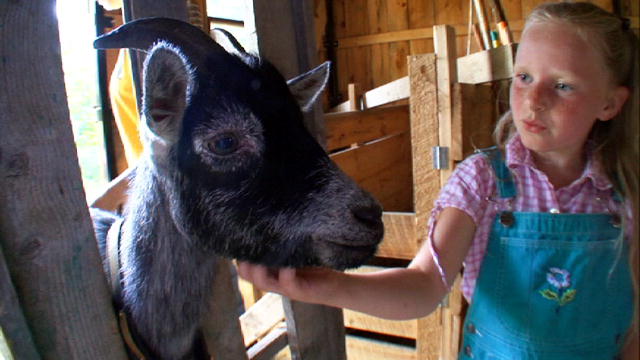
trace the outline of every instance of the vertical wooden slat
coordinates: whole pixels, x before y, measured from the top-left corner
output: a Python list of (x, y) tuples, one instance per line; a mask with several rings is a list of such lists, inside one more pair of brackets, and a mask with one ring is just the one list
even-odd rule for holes
[(346, 360), (345, 335), (343, 315), (341, 309), (308, 304), (283, 298), (283, 305), (285, 312), (290, 351), (293, 360)]
[(244, 341), (240, 325), (239, 317), (241, 313), (242, 305), (242, 300), (239, 294), (237, 278), (233, 264), (229, 260), (225, 259), (219, 258), (216, 267), (216, 276), (214, 281), (213, 294), (209, 311), (203, 321), (203, 331), (206, 343), (210, 353), (215, 360), (238, 360), (247, 359)]
[[(447, 168), (441, 171), (441, 185), (445, 184), (453, 169), (453, 160), (462, 158), (462, 153), (461, 132), (453, 133), (454, 127), (452, 123), (453, 118), (452, 86), (456, 81), (457, 74), (456, 65), (456, 46), (454, 29), (448, 25), (436, 25), (434, 28), (434, 40), (436, 51), (437, 75), (437, 94), (439, 133), (439, 146), (449, 148), (449, 159), (447, 164)], [(460, 131), (460, 125), (454, 128)]]
[(126, 355), (118, 334), (109, 294), (85, 200), (66, 98), (60, 51), (58, 24), (54, 11), (55, 1), (7, 1), (0, 2), (0, 188), (0, 243), (25, 317), (40, 355), (46, 359), (124, 359)]
[[(260, 54), (271, 62), (288, 78), (310, 69), (304, 67), (316, 65), (319, 60), (315, 58), (316, 48), (313, 21), (313, 7), (311, 2), (294, 0), (269, 1), (253, 0), (254, 16)], [(287, 326), (290, 346), (293, 358), (300, 358), (305, 355), (304, 359), (332, 359), (341, 360), (345, 359), (345, 348), (344, 329), (341, 310), (325, 306), (296, 303), (288, 307)], [(308, 118), (307, 125), (311, 133), (323, 144), (325, 137), (321, 109), (317, 106)], [(339, 15), (340, 7), (337, 3), (335, 9)], [(344, 6), (353, 2), (349, 1)], [(339, 68), (344, 67), (339, 63)]]
[(439, 171), (433, 168), (432, 153), (432, 147), (439, 145), (438, 132), (433, 130), (438, 128), (437, 108), (433, 106), (437, 102), (436, 58), (434, 54), (419, 55), (409, 56), (410, 97), (410, 112), (412, 155), (414, 198), (414, 208), (416, 216), (416, 241), (423, 241), (427, 231), (426, 221), (434, 201), (440, 189), (440, 176)]
[(4, 256), (0, 246), (0, 331), (5, 337), (0, 336), (0, 341), (6, 341), (8, 348), (9, 354), (3, 354), (3, 344), (0, 344), (0, 358), (11, 356), (15, 359), (26, 360), (36, 360), (41, 359), (34, 342), (26, 320), (21, 309), (17, 294), (14, 288)]
[[(371, 80), (371, 86), (367, 90), (381, 85), (388, 81), (388, 74), (391, 62), (388, 44), (375, 44), (370, 46), (370, 70), (368, 76)], [(367, 6), (369, 21), (369, 27), (368, 34), (374, 34), (383, 33), (388, 31), (388, 24), (387, 20), (388, 14), (386, 0), (369, 0)]]

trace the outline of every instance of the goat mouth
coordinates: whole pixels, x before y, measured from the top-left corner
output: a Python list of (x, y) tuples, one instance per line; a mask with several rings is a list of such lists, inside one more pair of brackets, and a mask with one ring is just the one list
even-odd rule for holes
[(369, 253), (373, 254), (377, 250), (378, 242), (368, 243), (356, 243), (345, 241), (338, 239), (334, 239), (330, 240), (326, 240), (323, 242), (330, 247), (338, 251), (343, 252), (346, 254), (352, 254)]

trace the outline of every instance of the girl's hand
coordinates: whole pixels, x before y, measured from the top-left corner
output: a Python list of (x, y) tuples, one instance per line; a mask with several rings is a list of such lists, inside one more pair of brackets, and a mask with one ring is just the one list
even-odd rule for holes
[(322, 303), (324, 295), (331, 293), (330, 289), (331, 278), (336, 272), (332, 270), (324, 268), (305, 268), (301, 269), (287, 268), (269, 268), (265, 266), (252, 264), (244, 262), (238, 262), (238, 274), (244, 279), (254, 284), (260, 289), (277, 293), (299, 301), (311, 303)]

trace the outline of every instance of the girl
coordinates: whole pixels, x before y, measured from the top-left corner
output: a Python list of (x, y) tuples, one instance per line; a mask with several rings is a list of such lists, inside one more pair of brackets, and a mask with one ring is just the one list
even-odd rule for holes
[(390, 319), (409, 319), (427, 315), (436, 308), (464, 263), (463, 293), (470, 304), (464, 328), (460, 359), (615, 359), (622, 353), (625, 358), (637, 359), (637, 321), (632, 321), (638, 298), (633, 296), (638, 256), (638, 226), (633, 224), (638, 212), (638, 111), (636, 39), (625, 21), (589, 3), (557, 3), (538, 6), (527, 20), (515, 61), (515, 71), (510, 92), (510, 111), (500, 120), (495, 133), (498, 147), (470, 157), (459, 165), (437, 200), (430, 221), (429, 239), (407, 268), (390, 269), (370, 274), (346, 274), (325, 269), (269, 269), (244, 263), (239, 264), (240, 275), (258, 286), (302, 301), (344, 307)]

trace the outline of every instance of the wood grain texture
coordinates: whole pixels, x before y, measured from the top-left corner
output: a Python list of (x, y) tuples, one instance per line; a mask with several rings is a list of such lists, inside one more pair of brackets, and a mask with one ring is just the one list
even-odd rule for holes
[(0, 80), (0, 151), (0, 241), (18, 297), (38, 350), (44, 359), (124, 359), (125, 355), (111, 306), (109, 290), (102, 269), (84, 195), (65, 93), (57, 21), (54, 10), (55, 1), (10, 1), (0, 2)]
[(331, 159), (349, 176), (364, 189), (378, 199), (386, 211), (409, 211), (411, 207), (411, 153), (408, 132), (402, 133), (349, 149), (331, 155)]
[(416, 216), (416, 234), (418, 242), (422, 241), (426, 233), (426, 221), (434, 201), (440, 189), (440, 176), (439, 171), (433, 168), (432, 147), (439, 145), (437, 106), (437, 95), (436, 58), (434, 54), (409, 56), (409, 69), (411, 93), (410, 102), (411, 130), (411, 136), (413, 167), (414, 209)]
[(411, 212), (383, 212), (383, 220), (385, 231), (384, 238), (378, 249), (377, 256), (381, 257), (412, 260), (416, 253), (419, 247), (416, 235), (416, 226), (415, 213)]
[(355, 143), (363, 143), (409, 130), (409, 108), (405, 105), (388, 107), (363, 111), (325, 114), (325, 126), (327, 130), (327, 150), (331, 151), (349, 146)]
[(222, 360), (238, 360), (247, 359), (244, 341), (239, 318), (242, 307), (242, 300), (239, 294), (237, 279), (234, 266), (229, 259), (218, 258), (216, 266), (213, 288), (213, 295), (210, 301), (209, 310), (202, 320), (202, 328), (206, 343), (210, 353), (215, 359)]
[(347, 336), (346, 340), (348, 347), (348, 360), (355, 360), (419, 360), (413, 347), (397, 345), (395, 344), (366, 338), (353, 336)]

